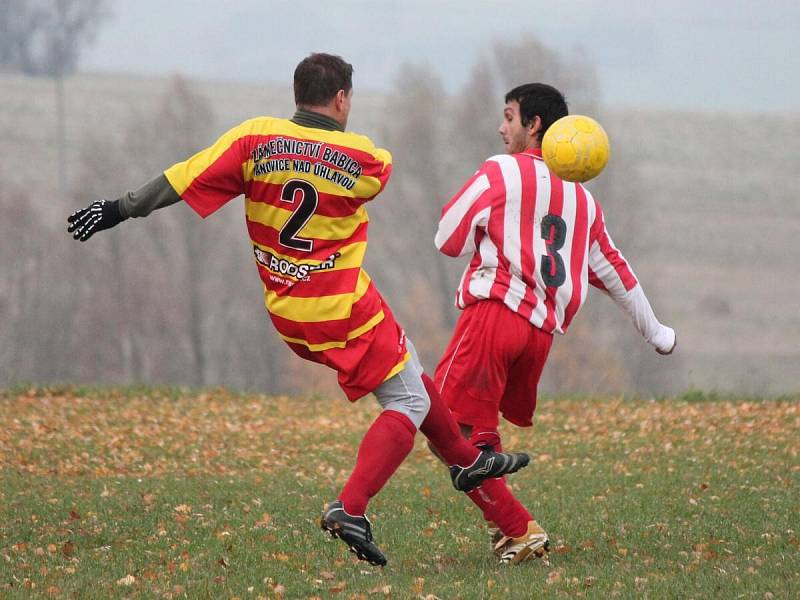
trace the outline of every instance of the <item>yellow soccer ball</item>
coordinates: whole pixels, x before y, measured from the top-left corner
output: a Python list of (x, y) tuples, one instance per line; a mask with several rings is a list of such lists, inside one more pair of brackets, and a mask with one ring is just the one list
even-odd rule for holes
[(610, 154), (610, 147), (607, 134), (599, 123), (590, 117), (582, 115), (569, 115), (559, 119), (548, 128), (543, 137), (542, 144), (542, 154), (545, 162), (551, 171), (561, 179), (573, 182), (585, 182), (597, 176), (607, 164)]

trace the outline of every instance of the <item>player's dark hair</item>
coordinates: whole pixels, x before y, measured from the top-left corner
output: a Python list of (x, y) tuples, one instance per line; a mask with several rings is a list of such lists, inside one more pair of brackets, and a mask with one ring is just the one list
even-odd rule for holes
[(513, 100), (518, 102), (520, 109), (521, 124), (526, 127), (530, 125), (535, 116), (539, 116), (543, 125), (537, 136), (540, 142), (544, 134), (551, 125), (560, 118), (569, 114), (566, 101), (562, 93), (550, 85), (542, 83), (529, 83), (514, 88), (505, 95), (505, 102), (507, 103)]
[(341, 89), (348, 93), (352, 87), (352, 77), (353, 67), (339, 56), (322, 53), (313, 53), (298, 64), (294, 73), (294, 92), (296, 106), (325, 106)]

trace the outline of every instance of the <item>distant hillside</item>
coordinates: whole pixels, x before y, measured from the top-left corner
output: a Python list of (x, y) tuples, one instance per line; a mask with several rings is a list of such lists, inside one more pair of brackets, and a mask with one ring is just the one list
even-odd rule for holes
[[(669, 379), (659, 386), (664, 392), (694, 387), (744, 393), (782, 393), (798, 389), (797, 366), (800, 362), (800, 277), (794, 252), (800, 227), (800, 184), (796, 174), (800, 147), (800, 119), (797, 115), (784, 117), (642, 111), (606, 111), (601, 115), (612, 142), (612, 160), (604, 177), (626, 178), (630, 173), (617, 173), (614, 158), (624, 151), (642, 195), (636, 207), (636, 232), (615, 229), (615, 223), (624, 223), (623, 207), (614, 204), (608, 216), (609, 228), (633, 264), (659, 315), (678, 331), (679, 357), (669, 364), (641, 342), (625, 316), (608, 301), (592, 293), (598, 340), (617, 328), (623, 330), (622, 343), (641, 350), (646, 369), (665, 370)], [(30, 203), (55, 230), (61, 228), (65, 213), (75, 207), (67, 192), (56, 190), (55, 111), (53, 85), (46, 80), (0, 75), (0, 182), (3, 195), (9, 183), (32, 191)], [(121, 134), (135, 115), (153, 109), (167, 85), (166, 79), (81, 75), (66, 81), (67, 107), (68, 174), (74, 173), (82, 146), (92, 135), (112, 136)], [(192, 82), (212, 103), (219, 132), (244, 119), (259, 114), (291, 115), (293, 108), (288, 87), (209, 81)], [(383, 97), (360, 92), (355, 98), (351, 129), (370, 134), (380, 143)], [(583, 344), (584, 340), (566, 338), (556, 344)], [(113, 174), (97, 173), (113, 188)], [(370, 243), (380, 252), (380, 230)], [(4, 271), (15, 257), (3, 256)], [(624, 243), (627, 237), (637, 241), (630, 249)]]
[(642, 211), (653, 218), (642, 219), (643, 239), (648, 240), (636, 265), (649, 289), (653, 289), (659, 314), (676, 324), (681, 352), (686, 358), (687, 385), (711, 387), (743, 393), (778, 392), (798, 389), (800, 357), (800, 272), (796, 255), (800, 221), (800, 180), (798, 176), (800, 145), (800, 116), (768, 117), (752, 114), (743, 115), (634, 112), (612, 113), (606, 119), (613, 144), (635, 154), (638, 174), (646, 192), (642, 198)]

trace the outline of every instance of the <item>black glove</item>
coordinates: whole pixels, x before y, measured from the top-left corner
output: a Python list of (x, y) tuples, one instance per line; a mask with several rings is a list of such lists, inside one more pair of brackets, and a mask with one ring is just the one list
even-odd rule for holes
[(104, 199), (92, 202), (88, 207), (76, 211), (68, 217), (68, 232), (73, 233), (73, 238), (82, 242), (87, 240), (95, 233), (115, 226), (124, 220), (119, 209), (119, 200), (109, 201)]

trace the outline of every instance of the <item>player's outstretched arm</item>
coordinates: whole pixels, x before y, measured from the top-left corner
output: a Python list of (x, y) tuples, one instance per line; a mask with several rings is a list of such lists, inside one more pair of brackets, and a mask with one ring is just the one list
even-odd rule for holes
[(648, 343), (652, 345), (660, 355), (669, 355), (674, 351), (676, 344), (676, 335), (673, 329), (660, 323), (656, 316), (644, 291), (626, 260), (613, 243), (606, 229), (601, 206), (596, 203), (596, 216), (590, 232), (590, 250), (588, 258), (589, 283), (607, 293), (631, 318), (635, 327)]
[(120, 211), (119, 200), (110, 201), (103, 199), (92, 202), (86, 207), (76, 211), (68, 217), (68, 232), (72, 233), (74, 239), (84, 242), (91, 238), (96, 232), (111, 228), (115, 226), (125, 219)]
[(93, 202), (88, 206), (75, 212), (68, 217), (68, 230), (76, 240), (86, 241), (95, 233), (115, 226), (122, 221), (132, 217), (146, 217), (154, 210), (166, 207), (178, 203), (181, 199), (172, 187), (165, 175), (161, 174), (145, 184), (136, 191), (128, 192), (114, 201), (100, 200)]

